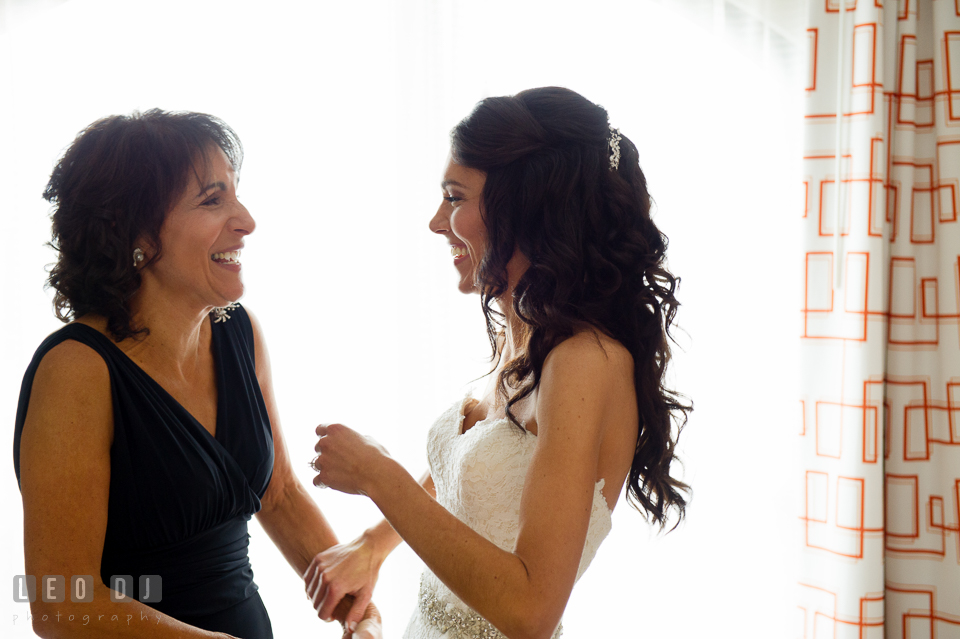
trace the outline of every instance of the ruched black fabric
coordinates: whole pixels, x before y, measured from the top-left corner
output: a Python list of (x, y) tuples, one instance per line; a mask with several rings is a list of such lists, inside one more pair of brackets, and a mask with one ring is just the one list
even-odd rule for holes
[(232, 607), (219, 612), (201, 617), (184, 617), (179, 620), (194, 626), (219, 632), (224, 632), (232, 636), (248, 639), (272, 639), (272, 626), (266, 610), (258, 593), (254, 593), (251, 597)]
[[(161, 601), (148, 604), (161, 612), (203, 628), (252, 639), (272, 638), (269, 619), (260, 599), (249, 560), (247, 522), (258, 511), (273, 472), (274, 452), (270, 423), (256, 376), (252, 325), (244, 309), (239, 305), (225, 322), (212, 323), (212, 349), (217, 375), (217, 415), (215, 435), (211, 435), (193, 416), (103, 334), (86, 325), (73, 323), (50, 335), (37, 350), (25, 374), (19, 400), (14, 437), (14, 466), (20, 482), (20, 443), (34, 376), (45, 353), (69, 338), (93, 348), (107, 363), (112, 391), (114, 420), (108, 517), (100, 575), (108, 586), (112, 575), (131, 575), (135, 586), (133, 596), (139, 598), (139, 575), (161, 575), (162, 583)], [(246, 620), (239, 626), (230, 620)]]

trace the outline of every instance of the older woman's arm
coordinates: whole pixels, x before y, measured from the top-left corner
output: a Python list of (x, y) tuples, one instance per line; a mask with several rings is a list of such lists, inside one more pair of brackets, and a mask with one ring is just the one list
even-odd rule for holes
[[(24, 514), (24, 548), (26, 573), (37, 578), (37, 600), (31, 604), (34, 632), (41, 637), (137, 637), (155, 639), (181, 637), (195, 639), (226, 638), (230, 635), (202, 630), (178, 621), (137, 600), (112, 602), (110, 588), (101, 582), (100, 568), (107, 523), (110, 477), (110, 450), (113, 434), (112, 396), (108, 370), (104, 361), (90, 348), (75, 341), (66, 341), (53, 348), (41, 361), (33, 382), (20, 448), (21, 486)], [(41, 578), (46, 575), (63, 575), (68, 588), (73, 575), (93, 576), (93, 602), (71, 602), (69, 595), (63, 603), (46, 603), (40, 600)]]
[[(259, 322), (247, 308), (253, 328), (255, 348), (256, 373), (272, 427), (275, 454), (273, 476), (261, 502), (262, 508), (257, 514), (258, 521), (299, 576), (303, 578), (314, 557), (322, 551), (338, 543), (335, 533), (314, 501), (294, 473), (281, 429), (279, 416), (273, 391), (269, 358)], [(345, 621), (351, 630), (363, 617), (372, 618), (379, 626), (379, 614), (374, 606), (352, 606), (354, 598), (348, 598), (338, 607), (334, 617)]]

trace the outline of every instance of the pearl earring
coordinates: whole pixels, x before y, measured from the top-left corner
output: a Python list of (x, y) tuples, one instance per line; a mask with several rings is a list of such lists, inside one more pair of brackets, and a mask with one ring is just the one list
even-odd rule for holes
[(138, 247), (133, 250), (133, 266), (136, 268), (140, 263), (144, 261), (145, 255), (143, 251)]

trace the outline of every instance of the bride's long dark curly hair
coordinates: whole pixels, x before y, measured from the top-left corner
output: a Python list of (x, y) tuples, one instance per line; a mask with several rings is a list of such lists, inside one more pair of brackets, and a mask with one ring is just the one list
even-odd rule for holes
[(625, 135), (619, 140), (619, 168), (611, 169), (611, 131), (606, 110), (573, 91), (564, 88), (548, 87), (527, 90), (512, 96), (483, 99), (451, 132), (452, 158), (459, 164), (485, 172), (481, 212), (487, 234), (487, 249), (476, 272), (494, 360), (499, 360), (503, 318), (492, 303), (508, 290), (506, 265), (518, 249), (531, 263), (513, 289), (513, 310), (524, 323), (524, 345), (513, 360), (506, 363), (497, 382), (498, 393), (506, 400), (507, 417), (519, 427), (511, 408), (538, 388), (546, 355), (559, 343), (586, 328), (595, 328), (619, 341), (632, 355), (640, 427), (628, 483), (628, 500), (663, 528), (672, 510), (683, 519), (689, 487), (670, 475), (677, 439), (693, 406), (665, 385), (665, 373), (670, 359), (669, 334), (679, 304), (675, 295), (679, 281), (665, 266), (667, 239), (650, 218), (650, 198), (635, 146)]

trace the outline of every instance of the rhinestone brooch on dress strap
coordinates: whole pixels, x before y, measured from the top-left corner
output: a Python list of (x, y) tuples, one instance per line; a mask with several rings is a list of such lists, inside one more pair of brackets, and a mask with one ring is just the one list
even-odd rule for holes
[[(421, 577), (419, 597), (419, 608), (425, 619), (439, 630), (441, 634), (452, 639), (508, 639), (503, 634), (484, 618), (471, 610), (466, 610), (451, 603), (445, 603), (432, 593), (427, 592), (426, 587)], [(558, 639), (562, 634), (562, 623), (552, 635), (551, 639)]]
[(224, 322), (232, 317), (226, 312), (229, 310), (235, 310), (239, 306), (235, 303), (231, 303), (224, 307), (216, 307), (211, 312), (214, 316), (214, 323)]

